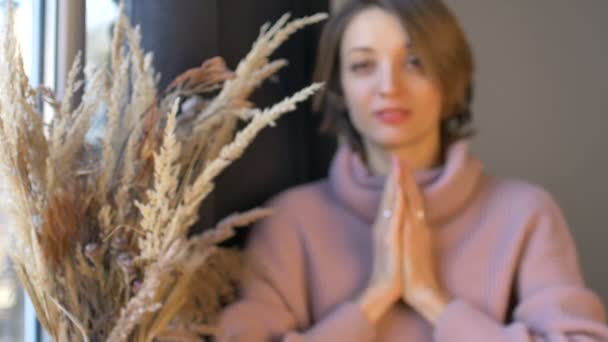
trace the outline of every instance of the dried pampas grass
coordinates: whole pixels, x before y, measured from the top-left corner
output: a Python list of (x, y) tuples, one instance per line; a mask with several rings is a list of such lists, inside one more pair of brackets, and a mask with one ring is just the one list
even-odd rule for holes
[[(235, 230), (271, 213), (267, 210), (259, 209), (225, 218), (216, 227), (190, 239), (186, 235), (196, 219), (200, 204), (214, 188), (214, 179), (233, 161), (238, 158), (259, 132), (319, 89), (322, 85), (314, 84), (267, 109), (257, 109), (247, 100), (254, 89), (286, 64), (284, 60), (271, 61), (268, 56), (296, 30), (326, 18), (322, 14), (291, 21), (287, 15), (273, 25), (264, 25), (251, 50), (234, 71), (228, 70), (221, 58), (214, 58), (176, 78), (165, 91), (159, 93), (151, 56), (141, 51), (139, 30), (132, 28), (122, 11), (116, 23), (110, 65), (85, 68), (86, 81), (77, 80), (82, 68), (78, 57), (69, 73), (63, 100), (58, 100), (50, 89), (29, 87), (12, 26), (11, 6), (1, 37), (0, 84), (0, 168), (8, 197), (10, 253), (16, 271), (33, 303), (40, 321), (51, 337), (58, 341), (109, 341), (196, 340), (215, 331), (212, 324), (220, 308), (231, 300), (240, 265), (238, 252), (218, 248), (219, 243), (233, 235)], [(85, 138), (93, 115), (102, 107), (106, 109), (107, 122), (103, 137), (98, 144), (90, 144)], [(53, 120), (47, 126), (42, 122), (40, 98), (54, 110)], [(235, 135), (238, 120), (248, 120), (247, 125)], [(178, 107), (178, 99), (187, 99), (187, 109)], [(197, 98), (203, 94), (218, 94), (207, 100)]]

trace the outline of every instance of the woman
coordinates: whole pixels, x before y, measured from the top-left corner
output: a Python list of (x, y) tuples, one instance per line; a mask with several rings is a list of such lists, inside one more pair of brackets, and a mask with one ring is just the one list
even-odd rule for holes
[(478, 159), (468, 149), (473, 64), (469, 47), (455, 18), (440, 0), (354, 0), (326, 24), (320, 45), (316, 78), (328, 86), (316, 103), (326, 112), (325, 126), (336, 130), (341, 142), (327, 179), (290, 190), (273, 199), (274, 214), (254, 228), (247, 250), (248, 260), (252, 261), (243, 284), (241, 299), (224, 311), (221, 321), (225, 341), (562, 341), (608, 341), (608, 332), (600, 299), (584, 286), (572, 239), (562, 215), (551, 196), (536, 186), (520, 181), (496, 178), (484, 173)]

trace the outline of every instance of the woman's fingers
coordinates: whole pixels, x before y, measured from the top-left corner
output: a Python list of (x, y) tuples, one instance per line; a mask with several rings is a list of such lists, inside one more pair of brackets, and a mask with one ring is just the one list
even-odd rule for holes
[(395, 206), (394, 206), (398, 191), (402, 190), (399, 188), (400, 178), (400, 172), (398, 172), (399, 168), (397, 161), (393, 158), (391, 166), (391, 170), (387, 178), (384, 189), (383, 195), (377, 215), (379, 220), (388, 221), (395, 216), (394, 215)]
[(397, 183), (395, 186), (396, 190), (394, 200), (392, 204), (392, 208), (393, 216), (391, 217), (390, 228), (391, 232), (389, 237), (395, 241), (399, 241), (401, 237), (401, 227), (403, 226), (404, 198), (404, 194), (401, 188)]
[(392, 203), (394, 199), (396, 191), (395, 186), (395, 182), (396, 178), (394, 174), (391, 173), (387, 178), (384, 186), (383, 195), (379, 208), (380, 214), (384, 214), (383, 210), (388, 210), (392, 207)]
[(425, 208), (423, 196), (416, 182), (413, 172), (407, 166), (402, 164), (401, 167), (401, 185), (407, 199), (407, 215), (412, 219), (412, 223), (421, 221), (425, 219)]

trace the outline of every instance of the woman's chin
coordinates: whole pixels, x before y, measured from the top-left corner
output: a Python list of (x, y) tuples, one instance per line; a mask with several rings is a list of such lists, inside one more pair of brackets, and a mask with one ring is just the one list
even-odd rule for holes
[(388, 151), (392, 151), (402, 149), (407, 147), (411, 145), (413, 139), (404, 138), (402, 134), (401, 136), (397, 137), (389, 138), (385, 137), (382, 139), (377, 140), (376, 145), (383, 150)]

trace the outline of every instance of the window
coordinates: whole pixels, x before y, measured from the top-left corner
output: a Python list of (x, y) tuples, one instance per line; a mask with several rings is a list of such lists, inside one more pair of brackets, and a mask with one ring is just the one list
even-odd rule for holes
[[(118, 7), (115, 0), (91, 0), (86, 2), (86, 34), (85, 38), (86, 54), (86, 63), (90, 63), (94, 65), (100, 66), (105, 63), (109, 63), (112, 37), (113, 24), (118, 15)], [(105, 112), (102, 107), (99, 112), (92, 119), (91, 129), (87, 137), (91, 142), (103, 136), (103, 125), (105, 122)]]
[(118, 14), (118, 8), (114, 0), (94, 0), (92, 1), (87, 1), (86, 6), (86, 61), (97, 65), (101, 65), (109, 60), (113, 23)]

